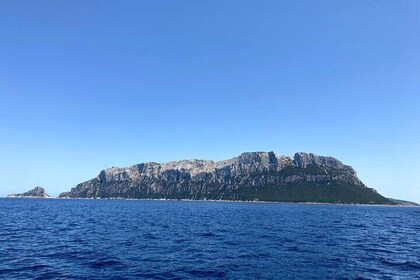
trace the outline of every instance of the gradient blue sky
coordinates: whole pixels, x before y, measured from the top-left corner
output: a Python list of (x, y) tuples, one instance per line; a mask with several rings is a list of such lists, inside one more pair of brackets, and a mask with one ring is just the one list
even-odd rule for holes
[(0, 1), (0, 175), (0, 196), (25, 191), (36, 186), (38, 180), (53, 196), (97, 175), (104, 167), (125, 166), (147, 161), (166, 161), (193, 158), (219, 160), (236, 156), (245, 151), (270, 151), (291, 156), (298, 150), (333, 156), (354, 167), (362, 180), (385, 196), (420, 201), (420, 19), (420, 1), (121, 1)]

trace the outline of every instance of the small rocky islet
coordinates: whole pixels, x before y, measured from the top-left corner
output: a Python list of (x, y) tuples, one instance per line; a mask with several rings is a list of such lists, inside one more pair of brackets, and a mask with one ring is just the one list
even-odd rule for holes
[(52, 197), (50, 196), (46, 193), (45, 189), (39, 186), (37, 186), (37, 187), (24, 193), (16, 194), (11, 194), (6, 197), (10, 198), (48, 198)]

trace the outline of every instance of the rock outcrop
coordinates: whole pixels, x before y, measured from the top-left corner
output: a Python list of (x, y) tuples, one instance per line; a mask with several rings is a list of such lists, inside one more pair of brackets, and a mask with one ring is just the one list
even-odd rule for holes
[(387, 198), (396, 204), (404, 206), (420, 206), (419, 204), (411, 201), (402, 200), (390, 198)]
[(358, 178), (352, 167), (345, 165), (335, 158), (319, 156), (309, 153), (296, 153), (293, 158), (279, 155), (272, 152), (249, 152), (232, 159), (222, 161), (200, 160), (186, 160), (170, 162), (161, 164), (153, 162), (139, 164), (124, 168), (114, 167), (101, 171), (97, 177), (83, 183), (79, 184), (68, 192), (60, 194), (60, 198), (122, 198), (145, 199), (182, 199), (205, 200), (226, 200), (304, 202), (350, 203), (385, 204), (395, 203), (382, 196), (373, 189), (366, 187)]
[(18, 194), (11, 194), (7, 196), (10, 198), (50, 198), (50, 196), (44, 191), (46, 190), (41, 187), (37, 186), (37, 187), (31, 190), (24, 193)]

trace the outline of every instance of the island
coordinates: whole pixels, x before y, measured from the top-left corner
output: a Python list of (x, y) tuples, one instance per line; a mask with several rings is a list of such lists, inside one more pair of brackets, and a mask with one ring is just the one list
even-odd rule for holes
[(235, 158), (220, 161), (204, 160), (185, 160), (162, 163), (150, 162), (138, 164), (128, 167), (114, 167), (101, 171), (97, 177), (77, 185), (68, 192), (61, 193), (59, 198), (124, 199), (164, 199), (187, 200), (217, 200), (315, 203), (372, 204), (398, 205), (399, 201), (389, 199), (379, 194), (375, 189), (367, 187), (358, 177), (354, 169), (335, 158), (300, 152), (291, 157), (276, 154), (272, 152), (246, 152)]
[(11, 194), (6, 197), (10, 198), (50, 198), (50, 197), (46, 192), (44, 188), (38, 186), (33, 189), (24, 193), (18, 194)]

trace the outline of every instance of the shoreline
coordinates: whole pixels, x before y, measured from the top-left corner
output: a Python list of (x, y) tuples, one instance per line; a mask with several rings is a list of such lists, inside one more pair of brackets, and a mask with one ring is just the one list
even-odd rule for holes
[(405, 205), (397, 204), (393, 205), (389, 204), (372, 204), (350, 203), (342, 203), (320, 202), (297, 202), (289, 201), (291, 202), (283, 201), (271, 201), (249, 200), (219, 200), (203, 199), (199, 200), (191, 199), (168, 199), (136, 198), (74, 198), (62, 197), (64, 198), (56, 197), (30, 197), (27, 196), (23, 197), (0, 197), (6, 199), (45, 199), (68, 200), (101, 200), (105, 201), (109, 200), (132, 201), (171, 201), (194, 202), (215, 202), (238, 203), (264, 203), (277, 204), (293, 204), (316, 205), (329, 205), (368, 206), (388, 206), (415, 207), (419, 207), (420, 205)]

